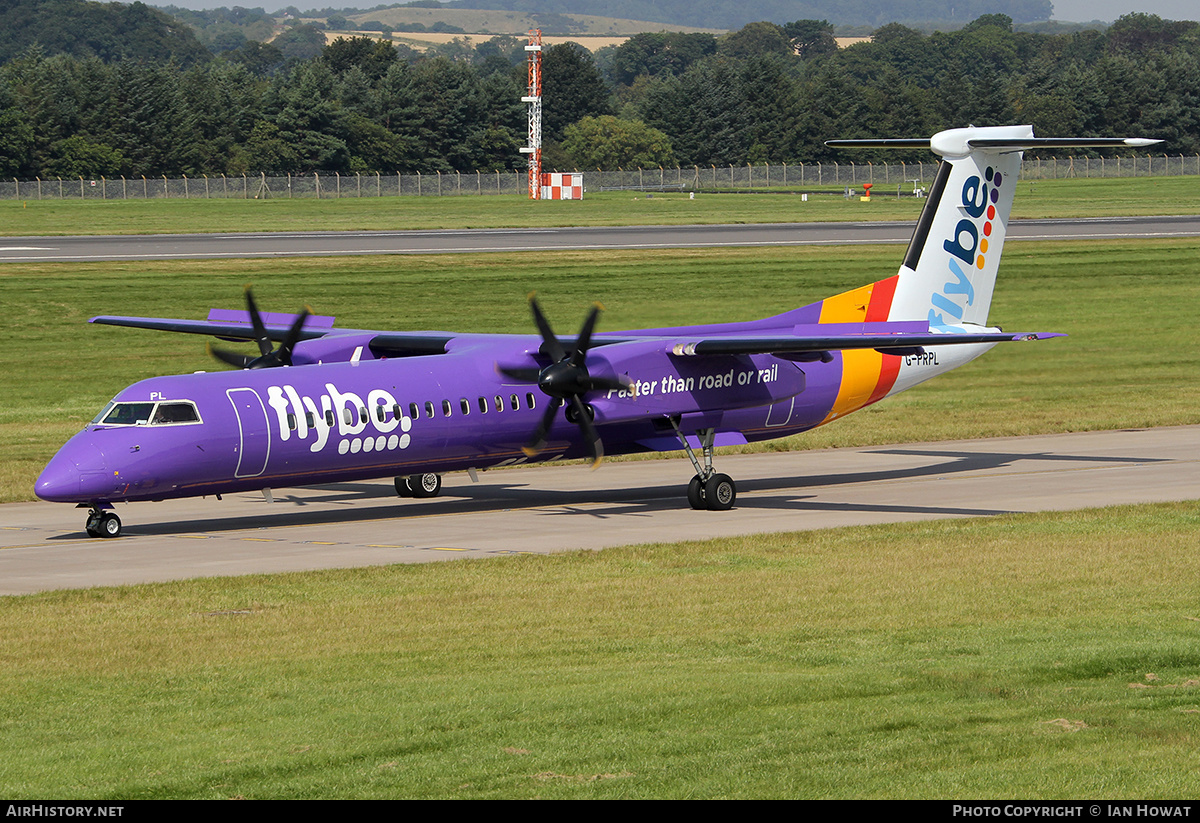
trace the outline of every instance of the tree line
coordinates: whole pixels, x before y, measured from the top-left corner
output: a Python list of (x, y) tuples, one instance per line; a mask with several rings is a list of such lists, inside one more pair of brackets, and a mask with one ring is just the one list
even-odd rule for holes
[[(838, 50), (827, 22), (753, 23), (727, 35), (648, 33), (594, 53), (570, 43), (544, 50), (544, 158), (548, 168), (649, 167), (841, 160), (823, 142), (833, 137), (924, 136), (954, 126), (1031, 122), (1041, 136), (1137, 135), (1164, 138), (1170, 154), (1200, 152), (1200, 24), (1128, 14), (1107, 29), (1055, 34), (1014, 31), (1010, 18), (992, 13), (956, 31), (927, 34), (893, 23), (876, 30), (873, 40)], [(341, 38), (304, 56), (287, 55), (279, 45), (248, 41), (202, 62), (49, 53), (36, 44), (0, 65), (0, 176), (7, 178), (309, 172), (444, 172), (523, 168), (526, 130), (524, 39), (500, 36), (476, 44), (461, 38), (423, 55), (366, 37)], [(928, 160), (927, 152), (888, 158)], [(855, 162), (884, 158), (863, 151)]]
[[(618, 79), (634, 78), (615, 91), (626, 116), (638, 118), (669, 136), (676, 160), (687, 166), (772, 161), (821, 161), (841, 158), (822, 144), (827, 138), (922, 137), (948, 127), (1032, 123), (1041, 136), (1151, 136), (1166, 139), (1169, 152), (1193, 154), (1200, 150), (1200, 23), (1173, 22), (1142, 14), (1123, 17), (1105, 31), (1087, 30), (1057, 35), (1014, 31), (1009, 17), (985, 14), (958, 31), (925, 34), (896, 23), (877, 28), (871, 41), (837, 50), (828, 27), (809, 20), (783, 27), (753, 23), (719, 42), (714, 54), (676, 47), (668, 35), (638, 35), (621, 48), (627, 52), (638, 48), (638, 59), (629, 65), (615, 54), (612, 72)], [(856, 151), (856, 161), (923, 157)]]

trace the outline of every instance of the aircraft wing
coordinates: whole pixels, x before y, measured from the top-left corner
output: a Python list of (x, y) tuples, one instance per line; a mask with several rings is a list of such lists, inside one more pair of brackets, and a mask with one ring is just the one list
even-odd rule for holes
[(964, 333), (907, 333), (819, 336), (764, 337), (718, 337), (675, 343), (671, 350), (674, 355), (744, 355), (748, 354), (805, 355), (817, 355), (833, 351), (856, 349), (875, 349), (885, 353), (902, 355), (920, 353), (926, 347), (971, 344), (992, 344), (1002, 342), (1039, 340), (1067, 336), (1061, 333), (968, 332)]
[[(308, 315), (298, 337), (300, 341), (343, 336), (348, 340), (352, 337), (355, 345), (365, 343), (377, 356), (398, 357), (445, 353), (452, 336), (444, 334), (413, 332), (380, 332), (332, 328), (335, 317)], [(247, 313), (213, 310), (205, 321), (192, 320), (117, 316), (98, 316), (90, 319), (89, 323), (155, 330), (206, 335), (233, 342), (255, 340), (255, 333)], [(277, 342), (285, 341), (296, 316), (291, 314), (265, 313), (261, 315), (268, 339)]]
[[(117, 316), (98, 316), (90, 319), (90, 323), (175, 332), (207, 335), (230, 341), (254, 340), (254, 331), (248, 320), (242, 323), (225, 321), (205, 321)], [(316, 339), (329, 333), (334, 318), (310, 316), (300, 334), (302, 340)], [(269, 339), (279, 342), (286, 338), (293, 315), (286, 315), (289, 322), (282, 324), (266, 318), (264, 323)], [(328, 320), (328, 325), (323, 325), (318, 321)]]

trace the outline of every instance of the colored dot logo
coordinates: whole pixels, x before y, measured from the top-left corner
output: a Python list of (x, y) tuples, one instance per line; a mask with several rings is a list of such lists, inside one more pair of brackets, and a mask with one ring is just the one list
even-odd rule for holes
[(983, 236), (980, 240), (979, 247), (979, 253), (976, 260), (976, 267), (981, 270), (985, 267), (985, 256), (988, 250), (990, 236), (992, 232), (992, 222), (995, 218), (996, 210), (995, 206), (999, 198), (999, 189), (1002, 179), (1002, 175), (989, 166), (985, 172), (985, 179), (991, 184), (990, 197), (990, 202), (987, 207), (986, 214), (987, 219), (983, 227)]

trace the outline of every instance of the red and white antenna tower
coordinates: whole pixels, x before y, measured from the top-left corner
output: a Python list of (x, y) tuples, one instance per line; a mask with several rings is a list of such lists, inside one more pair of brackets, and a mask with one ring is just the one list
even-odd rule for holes
[(528, 189), (530, 199), (540, 199), (542, 175), (542, 160), (541, 156), (542, 138), (542, 34), (539, 28), (529, 32), (530, 41), (524, 50), (529, 54), (528, 67), (528, 88), (527, 95), (521, 99), (528, 104), (528, 146), (520, 149), (521, 153), (528, 155)]

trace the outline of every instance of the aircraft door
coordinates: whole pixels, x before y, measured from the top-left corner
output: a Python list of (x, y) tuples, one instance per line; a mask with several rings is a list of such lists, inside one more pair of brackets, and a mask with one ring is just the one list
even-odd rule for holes
[(247, 388), (227, 389), (227, 395), (233, 407), (239, 423), (240, 439), (237, 465), (234, 476), (238, 478), (260, 476), (265, 470), (270, 450), (270, 439), (269, 422), (265, 406), (255, 390)]
[(760, 374), (775, 396), (788, 395), (768, 406), (764, 425), (771, 428), (788, 426), (797, 412), (796, 397), (805, 390), (806, 382), (806, 375), (799, 365), (772, 358), (762, 370)]
[(790, 397), (768, 407), (768, 411), (765, 423), (766, 427), (778, 427), (787, 425), (790, 421), (794, 409), (795, 397)]

